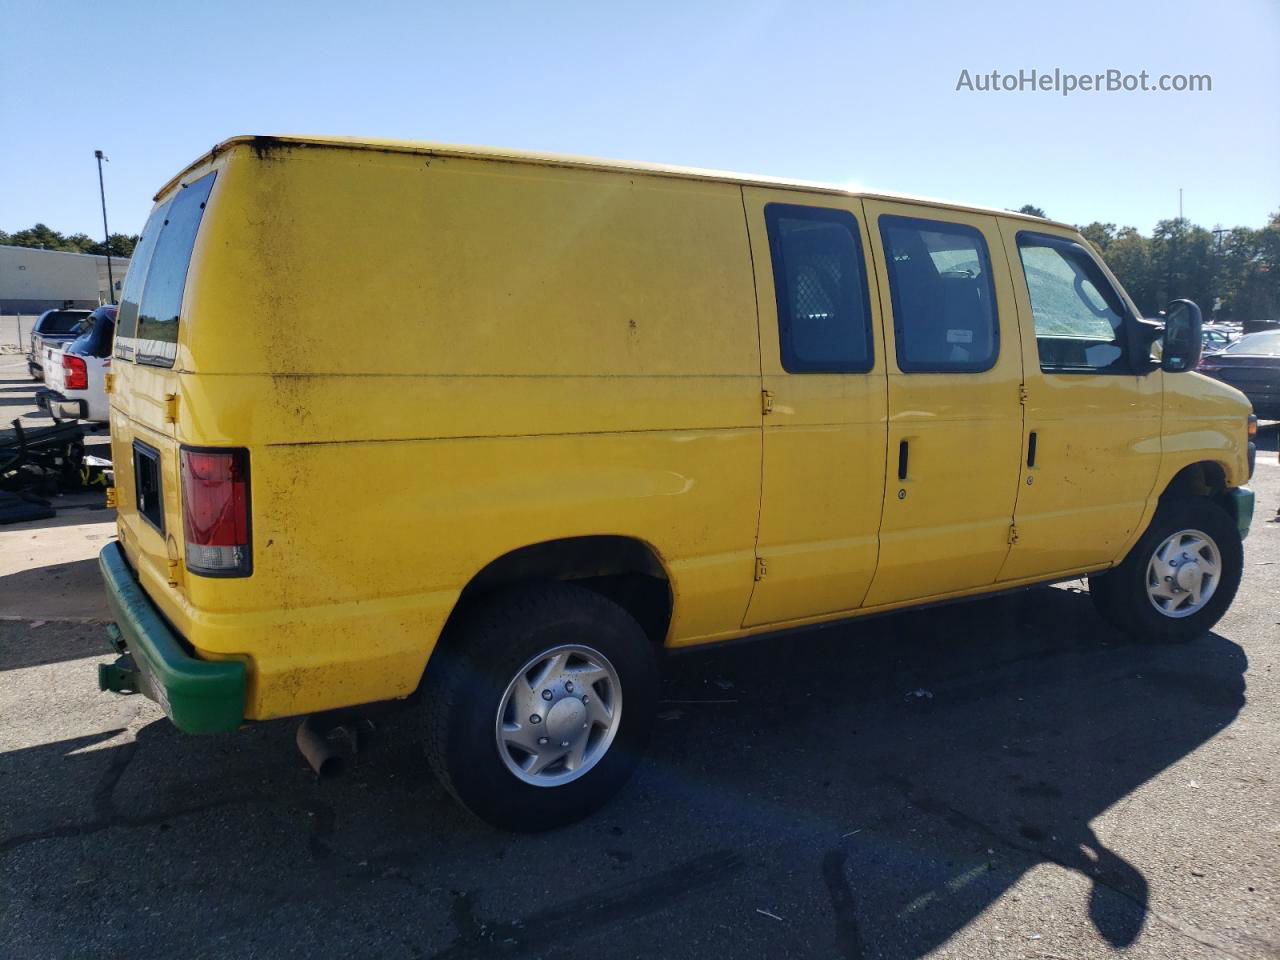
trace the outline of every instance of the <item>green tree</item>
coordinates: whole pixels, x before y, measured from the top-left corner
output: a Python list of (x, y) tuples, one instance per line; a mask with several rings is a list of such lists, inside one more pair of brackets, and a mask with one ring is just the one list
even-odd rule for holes
[(130, 258), (140, 236), (117, 233), (110, 234), (109, 242), (94, 239), (83, 233), (77, 233), (67, 236), (40, 222), (31, 227), (11, 234), (0, 230), (0, 244), (58, 251), (105, 255), (109, 247), (112, 257)]
[(64, 249), (71, 252), (86, 253), (90, 252), (94, 242), (89, 236), (83, 233), (79, 233), (64, 237)]
[(1214, 266), (1213, 235), (1202, 227), (1194, 226), (1184, 218), (1157, 222), (1150, 241), (1152, 266), (1156, 285), (1156, 295), (1161, 306), (1172, 299), (1186, 298), (1211, 308), (1214, 294), (1213, 270)]
[(140, 235), (126, 235), (118, 233), (112, 233), (109, 239), (109, 244), (101, 241), (94, 241), (87, 252), (104, 255), (109, 251), (113, 257), (127, 258), (131, 257), (134, 249), (140, 238)]
[(1105, 256), (1107, 249), (1116, 237), (1116, 223), (1103, 223), (1096, 221), (1078, 228), (1083, 236), (1088, 239), (1098, 252)]
[(19, 231), (13, 234), (11, 238), (11, 244), (18, 246), (56, 250), (65, 249), (65, 237), (60, 233), (53, 230), (43, 223), (38, 223), (28, 229)]
[(1248, 319), (1280, 321), (1280, 211), (1272, 215), (1267, 225), (1247, 238), (1247, 246), (1236, 254), (1240, 270), (1233, 279), (1235, 284), (1225, 305), (1231, 319), (1244, 320)]
[(1041, 218), (1047, 218), (1043, 209), (1030, 204), (1025, 204), (1013, 212), (1016, 212)]
[(1108, 265), (1144, 315), (1152, 315), (1164, 305), (1159, 302), (1154, 279), (1150, 242), (1133, 227), (1124, 227), (1119, 230), (1109, 244), (1105, 256)]

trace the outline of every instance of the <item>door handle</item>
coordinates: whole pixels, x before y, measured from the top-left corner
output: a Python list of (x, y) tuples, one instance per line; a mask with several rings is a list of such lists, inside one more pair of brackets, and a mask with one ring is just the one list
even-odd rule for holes
[(1028, 468), (1034, 467), (1035, 463), (1037, 446), (1037, 433), (1033, 431), (1029, 433), (1027, 453), (1027, 459), (1026, 463)]
[(899, 445), (898, 464), (898, 480), (905, 480), (907, 477), (908, 462), (909, 452), (909, 444), (907, 440), (902, 440)]

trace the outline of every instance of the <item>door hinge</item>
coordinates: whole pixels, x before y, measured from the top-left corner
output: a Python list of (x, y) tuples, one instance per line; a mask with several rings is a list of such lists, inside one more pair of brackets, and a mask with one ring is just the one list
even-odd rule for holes
[(1008, 541), (1010, 545), (1018, 544), (1018, 532), (1015, 524), (1010, 524), (1009, 531)]
[(767, 564), (764, 558), (757, 556), (755, 563), (755, 568), (754, 581), (760, 581), (766, 578), (767, 572)]
[(104, 373), (104, 392), (109, 395), (113, 393), (114, 389), (114, 383), (115, 375), (110, 372)]
[(164, 416), (165, 422), (176, 423), (177, 419), (178, 403), (178, 393), (165, 394), (164, 401)]
[(1028, 392), (1025, 384), (1019, 384), (1019, 400), (1020, 404), (1025, 405), (1028, 400)]
[(761, 390), (762, 415), (767, 415), (771, 413), (773, 408), (773, 395), (768, 389)]

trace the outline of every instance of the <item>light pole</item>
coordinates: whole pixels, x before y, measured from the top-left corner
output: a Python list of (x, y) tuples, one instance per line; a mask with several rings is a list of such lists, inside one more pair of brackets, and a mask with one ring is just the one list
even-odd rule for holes
[(102, 150), (95, 150), (94, 155), (97, 160), (100, 188), (100, 193), (104, 230), (104, 238), (107, 261), (109, 288), (109, 298), (111, 303), (115, 303), (115, 295), (112, 262), (110, 247), (110, 236), (108, 228), (102, 165), (104, 160), (109, 161)]

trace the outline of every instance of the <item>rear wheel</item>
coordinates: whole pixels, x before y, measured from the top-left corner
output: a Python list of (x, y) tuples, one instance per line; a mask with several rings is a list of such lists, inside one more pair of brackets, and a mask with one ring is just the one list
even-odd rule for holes
[(1181, 497), (1162, 503), (1146, 532), (1118, 567), (1090, 578), (1090, 592), (1100, 613), (1115, 626), (1139, 639), (1172, 642), (1188, 640), (1208, 632), (1227, 610), (1238, 588), (1242, 573), (1243, 551), (1239, 534), (1226, 512), (1204, 497)]
[(602, 806), (629, 778), (647, 741), (658, 696), (657, 651), (636, 621), (620, 606), (581, 586), (559, 583), (506, 590), (466, 617), (433, 654), (422, 697), (428, 760), (443, 785), (472, 813), (496, 827), (522, 831), (546, 830), (578, 820)]

